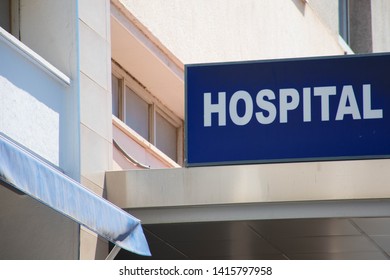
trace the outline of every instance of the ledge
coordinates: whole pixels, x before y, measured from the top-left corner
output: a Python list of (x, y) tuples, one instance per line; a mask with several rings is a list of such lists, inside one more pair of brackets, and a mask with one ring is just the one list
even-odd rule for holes
[(33, 63), (57, 80), (66, 85), (69, 86), (71, 82), (71, 79), (63, 73), (42, 57), (36, 53), (31, 49), (6, 31), (0, 27), (0, 42), (5, 42), (8, 46)]
[(106, 172), (107, 192), (109, 200), (122, 208), (168, 207), (206, 205), (286, 202), (379, 199), (390, 199), (390, 190), (388, 186), (390, 179), (390, 160), (362, 160), (360, 161), (345, 161), (248, 165), (236, 166), (206, 167), (152, 170), (137, 170), (113, 172)]
[(114, 116), (112, 116), (112, 124), (125, 134), (127, 136), (130, 138), (152, 155), (157, 158), (164, 163), (173, 168), (180, 168), (181, 166), (162, 152), (156, 147), (146, 140), (136, 132), (129, 127), (121, 121), (121, 120)]

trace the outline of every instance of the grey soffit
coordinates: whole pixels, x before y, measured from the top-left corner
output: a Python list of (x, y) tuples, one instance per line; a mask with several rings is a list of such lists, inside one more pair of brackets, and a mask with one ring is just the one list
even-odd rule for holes
[[(210, 222), (165, 224), (143, 225), (154, 259), (247, 259), (282, 260), (286, 259), (299, 260), (383, 260), (390, 259), (390, 218), (373, 217), (369, 218), (320, 218), (298, 219), (259, 220)], [(140, 258), (122, 252), (118, 259)]]

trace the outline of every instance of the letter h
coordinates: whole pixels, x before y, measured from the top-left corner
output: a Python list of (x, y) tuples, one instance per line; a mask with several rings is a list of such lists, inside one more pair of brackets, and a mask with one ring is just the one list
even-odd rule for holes
[(226, 92), (219, 92), (218, 95), (218, 103), (212, 104), (211, 101), (211, 94), (210, 92), (206, 92), (205, 94), (204, 92), (204, 127), (208, 127), (212, 126), (212, 113), (214, 113), (218, 114), (218, 126), (225, 126), (226, 124)]

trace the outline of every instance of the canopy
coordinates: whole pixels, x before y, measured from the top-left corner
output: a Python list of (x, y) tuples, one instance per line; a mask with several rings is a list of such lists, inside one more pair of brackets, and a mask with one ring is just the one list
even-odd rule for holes
[(5, 136), (0, 134), (0, 180), (35, 199), (93, 231), (104, 238), (112, 242), (117, 246), (140, 255), (150, 255), (150, 251), (139, 220), (103, 198), (95, 194), (57, 169), (13, 142)]

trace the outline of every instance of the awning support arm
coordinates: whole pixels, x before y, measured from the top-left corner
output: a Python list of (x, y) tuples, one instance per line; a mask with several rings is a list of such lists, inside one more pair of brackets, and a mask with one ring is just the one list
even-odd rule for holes
[(106, 258), (106, 260), (114, 260), (117, 255), (119, 252), (121, 248), (117, 245), (115, 245)]

